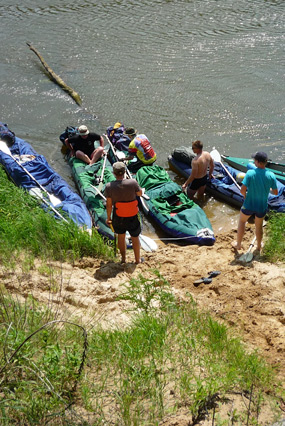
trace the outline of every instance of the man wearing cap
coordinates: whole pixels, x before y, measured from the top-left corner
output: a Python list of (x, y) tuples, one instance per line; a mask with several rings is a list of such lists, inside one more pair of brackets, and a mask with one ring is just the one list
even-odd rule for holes
[(254, 159), (255, 168), (248, 170), (243, 180), (240, 192), (245, 198), (241, 208), (237, 234), (237, 241), (234, 245), (235, 250), (240, 250), (242, 240), (245, 230), (245, 225), (249, 218), (253, 215), (255, 216), (255, 228), (257, 245), (256, 250), (260, 252), (263, 233), (263, 220), (267, 211), (268, 197), (270, 190), (274, 195), (278, 195), (277, 184), (275, 174), (266, 169), (266, 165), (268, 158), (266, 153), (262, 152), (257, 152), (252, 156)]
[(125, 235), (127, 231), (130, 233), (132, 241), (132, 245), (135, 257), (135, 263), (137, 264), (141, 263), (140, 252), (140, 246), (139, 235), (141, 231), (141, 226), (138, 214), (139, 211), (137, 197), (142, 195), (142, 190), (135, 179), (125, 179), (126, 165), (122, 162), (117, 162), (113, 164), (113, 172), (116, 179), (117, 180), (107, 183), (106, 188), (105, 187), (107, 218), (106, 222), (108, 226), (113, 226), (114, 232), (118, 234), (118, 246), (121, 256), (121, 262), (125, 264), (126, 258), (126, 248)]
[[(81, 125), (78, 129), (78, 134), (69, 138), (65, 139), (65, 143), (67, 147), (71, 150), (71, 156), (74, 156), (88, 164), (94, 164), (105, 154), (104, 149), (104, 142), (103, 137), (95, 133), (90, 133), (86, 125)], [(94, 147), (94, 142), (99, 140), (100, 145), (96, 150)]]

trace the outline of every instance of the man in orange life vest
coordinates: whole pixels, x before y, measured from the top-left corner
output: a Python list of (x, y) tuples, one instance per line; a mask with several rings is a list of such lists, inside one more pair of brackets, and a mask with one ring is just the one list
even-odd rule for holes
[(127, 230), (130, 233), (132, 241), (132, 245), (135, 257), (135, 263), (138, 264), (143, 260), (140, 257), (140, 244), (139, 237), (141, 230), (141, 225), (138, 216), (138, 202), (136, 197), (142, 195), (142, 190), (135, 179), (125, 179), (126, 165), (122, 162), (117, 162), (113, 164), (113, 173), (117, 180), (107, 183), (106, 188), (105, 187), (107, 218), (106, 222), (108, 226), (113, 226), (114, 232), (118, 234), (118, 246), (121, 256), (121, 262), (125, 264), (126, 258), (126, 251), (125, 234)]

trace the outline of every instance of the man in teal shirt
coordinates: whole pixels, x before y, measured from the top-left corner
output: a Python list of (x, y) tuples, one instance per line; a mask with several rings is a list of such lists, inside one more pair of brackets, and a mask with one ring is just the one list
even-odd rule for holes
[(247, 171), (241, 187), (241, 194), (245, 197), (243, 205), (241, 208), (237, 234), (237, 241), (234, 247), (237, 251), (241, 249), (241, 244), (245, 229), (246, 222), (253, 214), (255, 217), (255, 228), (257, 245), (256, 249), (260, 252), (263, 233), (263, 220), (267, 210), (268, 196), (271, 189), (274, 195), (278, 195), (276, 178), (274, 174), (265, 168), (268, 158), (266, 153), (262, 152), (258, 152), (253, 155), (254, 161), (256, 168)]

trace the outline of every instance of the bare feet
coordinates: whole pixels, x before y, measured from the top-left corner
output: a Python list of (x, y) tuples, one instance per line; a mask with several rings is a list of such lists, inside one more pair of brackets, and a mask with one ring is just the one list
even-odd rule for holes
[(242, 250), (240, 249), (242, 248), (240, 245), (239, 247), (236, 241), (235, 241), (231, 243), (232, 248), (236, 251)]
[(138, 262), (134, 262), (137, 264), (143, 263), (144, 262), (144, 258), (142, 256)]

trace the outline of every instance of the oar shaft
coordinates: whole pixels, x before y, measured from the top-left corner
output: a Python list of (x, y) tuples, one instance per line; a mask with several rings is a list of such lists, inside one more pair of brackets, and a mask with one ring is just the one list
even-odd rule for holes
[(94, 189), (95, 189), (95, 190), (106, 202), (106, 198), (99, 189), (92, 185), (90, 186)]
[(107, 156), (106, 154), (104, 157), (104, 158), (102, 170), (100, 179), (101, 181), (102, 183), (103, 181), (104, 173), (106, 164)]
[(222, 162), (221, 160), (220, 163), (223, 168), (228, 175), (232, 180), (239, 190), (241, 189), (240, 185), (239, 185), (231, 174), (227, 169)]
[(46, 189), (37, 181), (34, 177), (20, 162), (11, 154), (9, 154), (14, 161), (23, 169), (26, 173), (39, 187), (39, 188), (49, 196), (51, 196), (50, 195)]
[(61, 219), (67, 223), (69, 222), (58, 212), (58, 211), (43, 198), (40, 199)]

